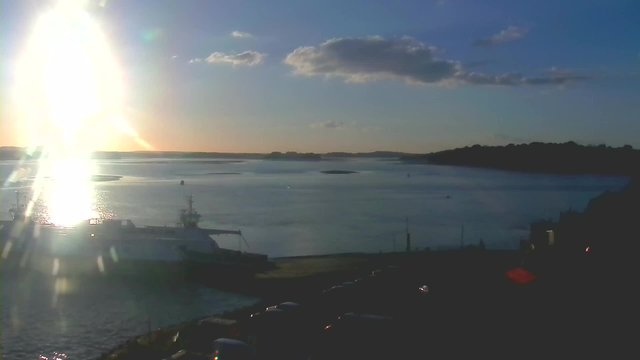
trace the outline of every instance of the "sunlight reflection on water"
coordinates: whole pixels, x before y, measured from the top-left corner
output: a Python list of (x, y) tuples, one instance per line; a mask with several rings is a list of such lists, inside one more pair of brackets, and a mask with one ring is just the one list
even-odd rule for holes
[(94, 163), (87, 160), (69, 159), (64, 159), (55, 162), (53, 166), (53, 180), (47, 192), (45, 203), (49, 217), (48, 221), (57, 225), (70, 226), (74, 225), (85, 219), (100, 217), (100, 214), (96, 210), (96, 204), (95, 189), (89, 177), (98, 170)]

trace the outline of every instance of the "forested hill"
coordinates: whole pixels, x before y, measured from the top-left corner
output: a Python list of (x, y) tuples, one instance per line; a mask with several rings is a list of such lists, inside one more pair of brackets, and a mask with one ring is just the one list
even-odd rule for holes
[(567, 174), (629, 175), (637, 174), (640, 170), (640, 150), (634, 149), (629, 145), (618, 148), (603, 145), (593, 146), (585, 146), (570, 142), (559, 144), (534, 142), (529, 144), (498, 146), (483, 146), (477, 145), (421, 155), (412, 155), (401, 157), (402, 161), (408, 163), (424, 163), (444, 165), (470, 166), (529, 172)]

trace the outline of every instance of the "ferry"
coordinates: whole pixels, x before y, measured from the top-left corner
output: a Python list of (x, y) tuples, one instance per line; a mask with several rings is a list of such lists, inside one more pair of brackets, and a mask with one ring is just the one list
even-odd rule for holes
[(180, 210), (179, 220), (175, 226), (136, 226), (131, 220), (111, 219), (90, 219), (72, 227), (35, 223), (26, 213), (26, 206), (20, 202), (20, 193), (16, 194), (16, 202), (10, 210), (12, 221), (0, 220), (0, 246), (2, 250), (0, 265), (3, 271), (37, 271), (56, 276), (68, 276), (78, 274), (93, 274), (112, 275), (117, 274), (184, 273), (214, 276), (214, 272), (254, 273), (271, 269), (273, 265), (266, 255), (250, 253), (244, 251), (221, 248), (211, 236), (232, 235), (238, 237), (239, 246), (246, 242), (241, 230), (210, 229), (198, 227), (201, 216), (193, 207), (193, 196), (188, 196), (188, 207)]

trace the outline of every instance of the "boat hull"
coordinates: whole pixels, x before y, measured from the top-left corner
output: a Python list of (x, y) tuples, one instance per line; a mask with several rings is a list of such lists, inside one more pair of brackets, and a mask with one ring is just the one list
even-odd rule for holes
[(175, 276), (206, 277), (216, 273), (253, 273), (264, 270), (267, 263), (267, 256), (257, 256), (219, 248), (216, 242), (206, 234), (197, 230), (179, 232), (168, 238), (166, 232), (171, 230), (162, 228), (160, 234), (137, 231), (102, 232), (74, 230), (54, 228), (41, 228), (37, 231), (35, 226), (4, 227), (0, 234), (2, 253), (0, 268), (3, 273), (12, 272), (35, 272), (53, 276), (100, 276), (104, 277), (121, 276)]

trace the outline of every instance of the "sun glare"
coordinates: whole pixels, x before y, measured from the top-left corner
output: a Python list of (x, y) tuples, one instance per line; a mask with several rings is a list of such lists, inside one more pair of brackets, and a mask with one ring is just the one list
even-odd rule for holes
[(22, 119), (31, 133), (31, 142), (45, 148), (45, 155), (40, 161), (39, 172), (34, 185), (34, 194), (43, 194), (50, 222), (61, 225), (72, 225), (80, 221), (94, 216), (95, 198), (91, 175), (96, 174), (98, 170), (90, 160), (92, 151), (99, 150), (99, 145), (109, 143), (107, 129), (116, 129), (140, 142), (139, 134), (123, 119), (123, 89), (120, 71), (99, 26), (84, 9), (85, 0), (59, 0), (54, 7), (38, 18), (34, 31), (19, 62), (17, 95), (21, 105)]
[(45, 201), (47, 205), (49, 217), (49, 221), (54, 224), (64, 226), (71, 226), (76, 224), (81, 221), (86, 219), (100, 217), (95, 210), (95, 190), (91, 181), (91, 175), (96, 172), (95, 164), (87, 159), (78, 158), (74, 159), (62, 159), (51, 162), (50, 174), (52, 175), (49, 181), (47, 194), (45, 196)]

